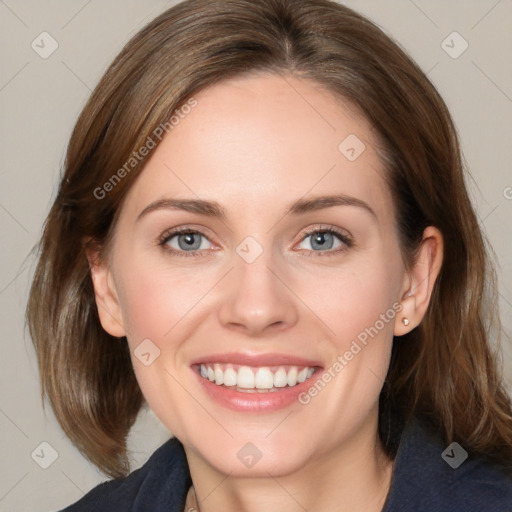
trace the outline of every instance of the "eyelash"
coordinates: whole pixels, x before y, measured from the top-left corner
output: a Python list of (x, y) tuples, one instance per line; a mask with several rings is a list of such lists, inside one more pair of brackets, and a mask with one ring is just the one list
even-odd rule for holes
[[(344, 251), (348, 248), (352, 247), (353, 243), (350, 237), (344, 233), (334, 228), (330, 227), (325, 228), (321, 227), (316, 227), (307, 230), (303, 235), (300, 242), (304, 241), (309, 236), (316, 233), (327, 233), (335, 235), (344, 245), (345, 247), (332, 250), (320, 251), (315, 251), (307, 249), (301, 249), (301, 251), (307, 251), (311, 257), (321, 256), (324, 257), (333, 255)], [(170, 253), (179, 257), (203, 257), (208, 255), (204, 254), (205, 250), (187, 251), (177, 250), (169, 248), (166, 244), (173, 238), (181, 234), (191, 234), (203, 236), (208, 239), (203, 233), (194, 229), (186, 227), (182, 227), (166, 232), (159, 238), (158, 243), (165, 251)]]

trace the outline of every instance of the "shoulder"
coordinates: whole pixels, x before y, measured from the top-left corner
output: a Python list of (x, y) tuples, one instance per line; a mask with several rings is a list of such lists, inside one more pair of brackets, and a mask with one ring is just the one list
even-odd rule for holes
[(186, 494), (191, 484), (187, 461), (182, 444), (175, 438), (171, 438), (153, 453), (144, 465), (131, 473), (127, 477), (111, 480), (98, 485), (78, 501), (60, 512), (68, 512), (122, 512), (126, 511), (135, 512), (147, 512), (153, 510), (178, 510), (184, 506)]
[(445, 447), (440, 438), (417, 420), (413, 420), (404, 429), (397, 453), (390, 492), (383, 512), (442, 512), (446, 511), (455, 512), (512, 512), (512, 478), (497, 468), (478, 458), (472, 458), (461, 445), (454, 443)]

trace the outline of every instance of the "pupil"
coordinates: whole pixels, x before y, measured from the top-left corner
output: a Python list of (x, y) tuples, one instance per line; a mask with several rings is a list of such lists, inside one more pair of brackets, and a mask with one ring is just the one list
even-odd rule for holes
[(187, 249), (192, 248), (193, 250), (198, 249), (200, 245), (200, 239), (194, 240), (194, 237), (197, 235), (194, 233), (184, 233), (186, 234), (181, 234), (178, 239), (178, 243), (181, 249)]
[[(313, 238), (312, 246), (314, 249), (316, 245), (317, 247), (315, 248), (328, 248), (328, 249), (332, 248), (333, 242), (332, 238), (332, 234), (325, 232), (318, 232)], [(329, 236), (330, 238), (330, 244), (329, 241)], [(327, 236), (327, 241), (326, 239)]]

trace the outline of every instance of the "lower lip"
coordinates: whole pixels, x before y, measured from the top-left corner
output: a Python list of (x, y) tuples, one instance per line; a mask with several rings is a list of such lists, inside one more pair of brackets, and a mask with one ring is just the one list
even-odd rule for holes
[(236, 411), (249, 412), (268, 413), (280, 410), (298, 401), (299, 394), (307, 390), (321, 373), (317, 368), (313, 376), (303, 382), (292, 387), (288, 387), (280, 388), (279, 391), (261, 393), (257, 392), (242, 392), (238, 391), (233, 387), (220, 386), (203, 377), (196, 371), (194, 371), (205, 391), (213, 400), (222, 406)]

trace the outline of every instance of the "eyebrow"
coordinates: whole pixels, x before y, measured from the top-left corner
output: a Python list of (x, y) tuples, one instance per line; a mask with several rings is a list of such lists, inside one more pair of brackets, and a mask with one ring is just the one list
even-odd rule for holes
[[(195, 213), (209, 217), (218, 218), (222, 220), (226, 220), (226, 211), (218, 202), (196, 199), (173, 199), (167, 198), (153, 202), (144, 208), (138, 216), (137, 221), (152, 211), (164, 209), (179, 210)], [(374, 210), (364, 201), (354, 197), (341, 194), (342, 195), (327, 195), (304, 199), (302, 198), (296, 201), (285, 211), (284, 215), (300, 215), (306, 213), (336, 206), (352, 206), (364, 209), (376, 217)]]

